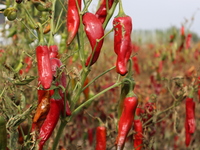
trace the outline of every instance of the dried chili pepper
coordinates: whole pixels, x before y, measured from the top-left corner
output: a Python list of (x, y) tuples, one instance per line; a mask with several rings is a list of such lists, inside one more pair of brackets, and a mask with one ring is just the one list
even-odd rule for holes
[(134, 124), (134, 129), (136, 133), (134, 135), (134, 146), (135, 150), (140, 150), (142, 148), (143, 138), (142, 131), (143, 133), (142, 121), (139, 119), (135, 120), (134, 119), (134, 123), (133, 126)]
[[(96, 16), (101, 22), (103, 24), (105, 20), (107, 15), (106, 2), (107, 0), (101, 0), (100, 5), (98, 9), (95, 14)], [(115, 0), (108, 0), (108, 6), (109, 10), (111, 8), (114, 1)]]
[(80, 27), (80, 22), (79, 13), (76, 3), (76, 1), (77, 1), (78, 6), (81, 10), (81, 0), (74, 0), (68, 0), (68, 9), (66, 18), (67, 22), (66, 25), (68, 33), (67, 44), (69, 45), (71, 43), (78, 31), (79, 25)]
[(39, 80), (38, 78), (39, 82), (39, 86), (40, 84), (42, 85), (44, 89), (46, 89), (50, 88), (52, 81), (53, 78), (52, 73), (50, 61), (49, 55), (49, 51), (47, 46), (37, 46), (36, 51), (37, 62), (38, 70)]
[(129, 59), (132, 52), (131, 43), (132, 22), (132, 21), (131, 17), (124, 14), (124, 12), (120, 13), (115, 17), (113, 21), (114, 35), (114, 50), (117, 55), (116, 70), (120, 75), (124, 75), (128, 72), (127, 69), (127, 63)]
[(104, 126), (98, 126), (96, 129), (96, 145), (95, 150), (106, 150), (106, 127)]
[(116, 150), (122, 150), (125, 144), (126, 138), (130, 129), (131, 129), (133, 123), (135, 111), (137, 107), (138, 103), (138, 98), (136, 96), (135, 97), (131, 91), (131, 94), (128, 94), (124, 101), (123, 111), (122, 112), (118, 125), (118, 133), (115, 144), (116, 146)]
[(89, 12), (86, 12), (83, 16), (83, 23), (85, 27), (85, 31), (88, 38), (91, 46), (92, 48), (92, 52), (88, 58), (87, 57), (86, 64), (84, 65), (89, 66), (87, 65), (91, 66), (96, 62), (99, 56), (103, 43), (104, 40), (103, 39), (98, 42), (96, 41), (104, 36), (104, 30), (102, 24), (98, 18), (93, 14)]

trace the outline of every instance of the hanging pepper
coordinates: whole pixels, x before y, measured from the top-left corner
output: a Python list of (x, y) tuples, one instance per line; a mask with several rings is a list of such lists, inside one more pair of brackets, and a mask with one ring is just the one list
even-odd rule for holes
[(96, 130), (96, 145), (95, 150), (106, 150), (106, 127), (104, 126), (98, 126)]
[(190, 143), (191, 139), (191, 133), (189, 133), (189, 126), (187, 122), (187, 120), (185, 120), (185, 145), (188, 147)]
[(131, 43), (132, 22), (132, 21), (131, 17), (124, 14), (124, 12), (122, 12), (118, 14), (119, 15), (115, 17), (113, 21), (114, 35), (114, 50), (117, 55), (116, 70), (120, 75), (124, 75), (128, 72), (127, 69), (127, 63), (129, 59), (132, 52)]
[(50, 109), (48, 114), (45, 120), (40, 129), (39, 136), (39, 150), (42, 150), (45, 143), (47, 141), (51, 135), (58, 121), (60, 113), (60, 107), (61, 107), (59, 103), (57, 102), (58, 100), (51, 98), (50, 101)]
[[(81, 0), (68, 0), (68, 7), (66, 19), (67, 21), (66, 25), (68, 33), (67, 44), (70, 45), (70, 44), (74, 38), (78, 31), (80, 24), (79, 12), (77, 6), (78, 3), (78, 6), (81, 10)], [(77, 1), (77, 5), (76, 3)]]
[(88, 137), (89, 145), (92, 146), (93, 142), (93, 130), (95, 129), (91, 128), (88, 128), (87, 133), (88, 133)]
[(104, 30), (102, 24), (98, 18), (93, 14), (89, 12), (86, 12), (83, 16), (83, 23), (85, 27), (85, 31), (88, 38), (91, 46), (92, 48), (92, 52), (88, 58), (87, 57), (86, 64), (84, 65), (89, 66), (87, 65), (91, 66), (96, 62), (99, 56), (101, 48), (102, 48), (103, 43), (103, 39), (98, 42), (96, 41), (99, 39), (103, 37), (104, 35)]
[[(100, 5), (98, 9), (95, 14), (96, 16), (101, 22), (103, 24), (105, 20), (107, 15), (106, 2), (107, 0), (101, 0)], [(114, 1), (115, 0), (108, 0), (108, 6), (109, 10), (111, 8)]]
[(188, 34), (186, 38), (186, 49), (188, 49), (192, 46), (191, 45), (192, 34)]
[(48, 57), (53, 58), (58, 58), (58, 46), (56, 45), (53, 45), (49, 46), (49, 48), (50, 56)]
[(195, 101), (194, 103), (193, 98), (187, 97), (186, 100), (186, 121), (188, 125), (189, 133), (192, 134), (195, 132), (196, 125), (195, 116)]
[(134, 120), (134, 124), (132, 125), (134, 125), (134, 129), (136, 133), (134, 135), (134, 146), (135, 150), (140, 150), (142, 148), (143, 136), (142, 134), (143, 130), (142, 123), (140, 119), (136, 119), (138, 120)]
[(38, 70), (39, 80), (38, 78), (39, 82), (39, 86), (40, 84), (42, 85), (44, 89), (46, 89), (50, 88), (52, 81), (53, 78), (51, 68), (50, 60), (49, 55), (49, 51), (47, 46), (37, 46), (36, 51), (37, 62)]
[(130, 129), (131, 129), (133, 123), (135, 111), (137, 107), (138, 103), (138, 98), (135, 96), (134, 96), (132, 92), (128, 94), (124, 101), (123, 111), (122, 112), (118, 125), (118, 133), (115, 144), (116, 146), (116, 150), (122, 150), (125, 144), (126, 138), (128, 134)]

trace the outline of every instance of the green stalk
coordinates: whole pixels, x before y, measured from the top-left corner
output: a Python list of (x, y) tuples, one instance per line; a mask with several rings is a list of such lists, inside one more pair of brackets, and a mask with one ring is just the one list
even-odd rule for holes
[(94, 101), (94, 99), (103, 94), (111, 89), (116, 87), (120, 85), (121, 83), (122, 85), (122, 82), (119, 82), (115, 83), (115, 84), (100, 92), (91, 98), (89, 99), (85, 102), (76, 108), (73, 112), (71, 116), (72, 117), (78, 113), (78, 111), (79, 113), (81, 109), (85, 106), (89, 104), (93, 101)]
[(116, 68), (116, 66), (115, 66), (111, 68), (102, 73), (96, 77), (83, 88), (82, 91), (83, 91), (89, 86), (96, 80), (108, 72)]
[(53, 40), (54, 34), (54, 16), (55, 8), (56, 0), (52, 0), (52, 12), (50, 25), (51, 29), (50, 32), (50, 36), (48, 46), (52, 45), (54, 42), (54, 38)]
[(38, 40), (39, 40), (38, 44), (40, 45), (44, 45), (45, 43), (44, 38), (42, 25), (39, 23), (38, 24), (37, 32), (38, 36)]
[[(118, 3), (118, 0), (116, 0), (114, 1), (112, 6), (111, 9), (109, 9), (109, 11), (107, 11), (107, 15), (105, 20), (103, 24), (103, 28), (105, 29), (107, 27), (107, 25), (112, 16), (113, 16), (116, 7)], [(107, 10), (108, 10), (108, 9)]]

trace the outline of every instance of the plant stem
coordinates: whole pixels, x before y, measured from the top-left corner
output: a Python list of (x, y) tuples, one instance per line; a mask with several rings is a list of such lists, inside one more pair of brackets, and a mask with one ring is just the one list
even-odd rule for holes
[(112, 70), (116, 68), (116, 66), (115, 66), (111, 68), (102, 73), (96, 77), (84, 87), (82, 88), (82, 92), (83, 91), (89, 86), (96, 80), (105, 74)]
[(53, 36), (54, 38), (54, 18), (55, 6), (56, 0), (52, 0), (52, 12), (50, 25), (51, 31), (50, 29), (50, 34), (48, 46), (52, 45), (54, 41)]
[(59, 142), (59, 140), (67, 123), (67, 121), (63, 119), (62, 118), (61, 123), (58, 130), (56, 137), (54, 140), (53, 146), (52, 150), (56, 150), (57, 146)]
[(71, 116), (72, 117), (78, 113), (78, 111), (79, 113), (81, 109), (85, 106), (89, 104), (96, 98), (102, 94), (110, 90), (111, 89), (116, 87), (120, 85), (121, 83), (122, 85), (122, 82), (118, 82), (113, 85), (102, 91), (91, 98), (89, 99), (85, 102), (76, 108), (73, 112)]

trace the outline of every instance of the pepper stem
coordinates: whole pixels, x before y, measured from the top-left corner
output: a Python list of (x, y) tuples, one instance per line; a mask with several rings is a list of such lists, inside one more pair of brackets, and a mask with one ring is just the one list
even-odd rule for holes
[(123, 9), (122, 0), (119, 0), (119, 12), (117, 16), (117, 17), (121, 17), (126, 15)]
[(44, 45), (45, 44), (44, 39), (44, 37), (41, 23), (37, 23), (38, 25), (37, 31), (38, 37), (39, 43), (38, 41), (39, 45)]

